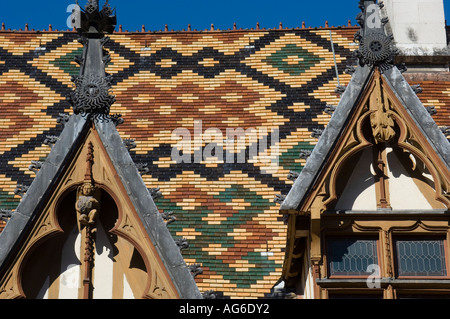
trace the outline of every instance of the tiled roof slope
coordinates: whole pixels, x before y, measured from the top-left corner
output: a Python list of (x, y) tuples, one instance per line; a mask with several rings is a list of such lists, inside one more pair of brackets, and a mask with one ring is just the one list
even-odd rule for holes
[[(287, 177), (290, 170), (300, 172), (307, 159), (299, 157), (301, 150), (312, 150), (318, 139), (312, 135), (314, 129), (323, 129), (331, 117), (324, 110), (327, 104), (338, 105), (339, 95), (334, 92), (339, 80), (336, 76), (329, 29), (283, 29), (279, 30), (251, 30), (196, 32), (114, 33), (107, 45), (112, 60), (107, 70), (114, 78), (113, 92), (117, 99), (110, 112), (123, 114), (124, 123), (117, 127), (123, 139), (134, 139), (137, 147), (130, 151), (134, 162), (147, 164), (149, 172), (142, 177), (149, 188), (160, 187), (163, 196), (155, 201), (161, 212), (173, 211), (177, 221), (168, 225), (173, 237), (189, 239), (190, 247), (182, 251), (187, 264), (200, 264), (204, 272), (195, 278), (201, 292), (212, 290), (222, 292), (227, 297), (264, 297), (280, 277), (284, 254), (286, 226), (278, 213), (279, 205), (273, 201), (276, 194), (286, 194), (293, 184)], [(32, 160), (44, 161), (51, 148), (44, 143), (48, 136), (58, 136), (63, 128), (57, 120), (60, 113), (72, 113), (66, 97), (72, 89), (71, 76), (79, 73), (74, 57), (82, 53), (75, 32), (5, 32), (0, 32), (0, 207), (13, 210), (21, 199), (13, 192), (18, 185), (30, 185), (35, 175), (28, 168)], [(178, 142), (170, 136), (176, 128), (188, 128), (194, 140), (194, 123), (201, 120), (202, 132), (217, 127), (224, 135), (227, 128), (255, 129), (268, 135), (268, 148), (274, 130), (279, 129), (279, 170), (270, 172), (264, 171), (259, 161), (253, 158), (242, 163), (208, 162), (176, 164), (171, 158), (172, 147)], [(421, 82), (424, 92), (418, 95), (426, 105), (434, 104), (438, 110), (436, 117), (439, 126), (449, 126), (448, 115), (450, 80)], [(331, 28), (341, 86), (351, 79), (343, 70), (354, 62), (351, 53), (356, 47), (352, 42), (356, 27)], [(261, 148), (258, 159), (268, 155), (267, 149)]]

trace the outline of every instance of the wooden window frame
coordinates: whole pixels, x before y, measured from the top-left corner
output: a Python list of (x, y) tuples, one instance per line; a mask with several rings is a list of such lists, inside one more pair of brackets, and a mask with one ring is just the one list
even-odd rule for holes
[[(324, 214), (321, 223), (321, 233), (320, 237), (322, 258), (319, 265), (320, 274), (317, 278), (317, 284), (321, 298), (327, 298), (329, 294), (343, 293), (344, 294), (372, 292), (383, 291), (384, 299), (395, 299), (405, 292), (419, 295), (438, 294), (450, 294), (450, 227), (447, 214), (440, 212), (435, 213), (431, 212), (422, 213), (418, 212), (393, 212), (389, 214), (376, 212), (353, 212), (345, 214), (337, 213)], [(328, 241), (338, 237), (349, 238), (354, 237), (363, 239), (368, 238), (377, 240), (377, 254), (380, 271), (379, 277), (369, 277), (381, 279), (380, 287), (368, 288), (366, 281), (369, 276), (339, 276), (330, 274), (328, 250)], [(444, 241), (445, 260), (447, 276), (401, 276), (397, 276), (397, 270), (396, 239), (406, 238), (417, 240), (424, 239), (438, 239)]]

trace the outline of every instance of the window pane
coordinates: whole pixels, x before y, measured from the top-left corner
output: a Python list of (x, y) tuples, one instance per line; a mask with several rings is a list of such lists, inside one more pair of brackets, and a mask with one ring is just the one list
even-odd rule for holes
[(445, 257), (444, 239), (396, 239), (397, 269), (398, 276), (447, 276)]
[(368, 266), (374, 264), (378, 265), (376, 239), (365, 239), (343, 238), (335, 238), (328, 241), (328, 260), (330, 275), (353, 276), (366, 276), (374, 273), (368, 269)]

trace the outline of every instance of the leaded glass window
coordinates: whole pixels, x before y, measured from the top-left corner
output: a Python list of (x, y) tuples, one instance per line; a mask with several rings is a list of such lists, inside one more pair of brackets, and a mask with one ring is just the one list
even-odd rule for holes
[(446, 276), (447, 274), (445, 255), (445, 245), (443, 239), (435, 238), (429, 238), (419, 239), (415, 238), (400, 238), (395, 241), (397, 265), (397, 272), (398, 276)]
[(377, 247), (377, 243), (376, 239), (364, 238), (329, 238), (327, 247), (328, 251), (328, 263), (330, 276), (367, 276), (373, 274), (373, 272), (369, 266), (378, 265)]

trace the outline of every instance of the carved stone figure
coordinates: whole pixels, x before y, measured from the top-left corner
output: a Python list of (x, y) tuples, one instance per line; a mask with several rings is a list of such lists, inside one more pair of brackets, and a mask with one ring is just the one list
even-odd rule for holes
[(391, 114), (387, 112), (383, 112), (381, 109), (371, 114), (370, 119), (374, 138), (377, 143), (379, 142), (383, 143), (384, 142), (388, 142), (394, 138), (395, 134), (394, 125), (394, 121)]
[(374, 89), (370, 98), (370, 108), (372, 112), (370, 116), (370, 121), (372, 129), (372, 133), (375, 139), (376, 143), (386, 143), (390, 141), (394, 138), (396, 134), (394, 129), (395, 125), (393, 114), (389, 106), (389, 102), (383, 94), (379, 74), (375, 81), (376, 84)]
[(97, 216), (100, 206), (99, 202), (94, 196), (95, 191), (95, 187), (89, 182), (85, 182), (84, 184), (79, 187), (77, 193), (76, 210), (78, 214), (78, 220), (81, 225), (88, 226), (95, 226), (95, 220)]

